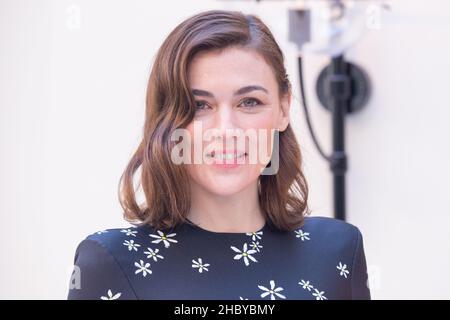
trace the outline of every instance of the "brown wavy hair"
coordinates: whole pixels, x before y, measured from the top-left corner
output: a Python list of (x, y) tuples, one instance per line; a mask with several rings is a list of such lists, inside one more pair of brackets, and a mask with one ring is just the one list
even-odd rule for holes
[[(142, 139), (121, 177), (119, 184), (119, 199), (125, 219), (133, 223), (148, 224), (159, 229), (171, 228), (181, 223), (187, 222), (186, 217), (189, 212), (191, 201), (189, 181), (190, 178), (184, 165), (177, 165), (172, 162), (170, 156), (174, 143), (170, 138), (173, 131), (178, 128), (184, 128), (193, 120), (195, 112), (195, 101), (188, 84), (188, 67), (194, 56), (201, 51), (223, 49), (230, 46), (250, 48), (259, 53), (272, 68), (279, 86), (280, 95), (291, 94), (291, 85), (284, 66), (284, 56), (270, 30), (257, 16), (248, 15), (235, 11), (211, 10), (194, 15), (182, 22), (170, 33), (161, 46), (155, 58), (148, 82), (147, 90), (145, 120)], [(290, 123), (285, 131), (279, 132), (279, 169), (276, 175), (260, 175), (258, 179), (260, 206), (267, 221), (279, 229), (291, 231), (303, 225), (304, 217), (310, 213), (307, 205), (308, 187), (302, 168), (302, 158), (300, 148)], [(145, 197), (145, 202), (138, 206), (136, 193), (141, 186)], [(140, 168), (139, 184), (136, 190), (132, 179)]]

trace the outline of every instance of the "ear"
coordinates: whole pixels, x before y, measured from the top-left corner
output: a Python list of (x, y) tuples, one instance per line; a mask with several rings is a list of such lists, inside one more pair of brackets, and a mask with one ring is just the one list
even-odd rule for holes
[(289, 124), (290, 120), (290, 112), (291, 100), (291, 96), (290, 92), (284, 95), (280, 100), (281, 112), (278, 122), (277, 128), (280, 132), (285, 131)]

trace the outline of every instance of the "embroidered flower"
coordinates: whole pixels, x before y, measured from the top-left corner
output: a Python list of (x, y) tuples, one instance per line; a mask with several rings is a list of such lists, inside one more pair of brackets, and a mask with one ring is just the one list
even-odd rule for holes
[(160, 249), (156, 249), (154, 250), (150, 248), (147, 248), (148, 251), (144, 251), (144, 254), (147, 254), (147, 258), (154, 258), (152, 259), (156, 262), (158, 258), (160, 259), (164, 259), (163, 256), (158, 254), (159, 250)]
[(178, 241), (174, 239), (172, 239), (176, 234), (177, 233), (172, 233), (167, 235), (162, 232), (163, 231), (157, 230), (158, 235), (154, 234), (150, 234), (150, 237), (152, 237), (156, 239), (157, 240), (153, 240), (152, 243), (159, 243), (162, 241), (166, 249), (167, 248), (169, 247), (171, 242), (173, 243), (177, 243)]
[(252, 249), (258, 251), (256, 252), (260, 252), (260, 248), (264, 247), (258, 243), (260, 242), (258, 241), (253, 241), (250, 245), (250, 246)]
[(125, 240), (123, 244), (123, 245), (127, 246), (129, 251), (135, 250), (133, 251), (138, 251), (138, 247), (140, 247), (140, 245), (136, 243), (134, 243), (134, 240)]
[(312, 297), (313, 295), (316, 299), (317, 300), (324, 300), (328, 299), (324, 296), (324, 291), (321, 291), (316, 288), (311, 284), (310, 285), (310, 281), (306, 281), (302, 279), (298, 284), (302, 286), (302, 288), (311, 292), (312, 288), (314, 291), (313, 293), (312, 291)]
[(251, 249), (252, 250), (248, 250), (247, 245), (247, 243), (244, 243), (242, 251), (237, 248), (233, 246), (231, 246), (231, 249), (237, 253), (239, 253), (234, 256), (234, 260), (238, 260), (242, 258), (243, 258), (245, 265), (248, 266), (249, 264), (249, 260), (254, 261), (252, 262), (257, 262), (257, 260), (251, 255), (253, 254), (257, 252), (258, 251)]
[(270, 280), (270, 289), (266, 288), (265, 286), (259, 285), (258, 284), (258, 288), (264, 291), (261, 295), (261, 298), (263, 298), (269, 295), (270, 295), (271, 300), (276, 300), (275, 296), (280, 297), (278, 298), (286, 299), (286, 297), (280, 293), (279, 292), (285, 290), (281, 287), (275, 287), (275, 283), (274, 280)]
[(313, 287), (310, 283), (310, 281), (306, 281), (302, 279), (300, 283), (299, 281), (298, 284), (302, 286), (302, 288), (307, 290), (310, 291), (312, 291), (310, 290), (314, 288)]
[(256, 241), (257, 239), (261, 239), (262, 235), (263, 235), (263, 231), (260, 231), (256, 232), (246, 233), (247, 236), (251, 236), (252, 240), (252, 241)]
[(316, 300), (327, 300), (327, 298), (323, 295), (324, 293), (324, 291), (319, 291), (319, 290), (315, 288), (314, 290), (315, 292), (311, 294), (316, 297)]
[(108, 289), (107, 296), (101, 296), (101, 300), (118, 300), (116, 299), (120, 298), (121, 294), (119, 291), (118, 293), (113, 295), (112, 291)]
[(142, 272), (142, 274), (145, 278), (148, 272), (149, 275), (150, 274), (153, 272), (149, 269), (148, 268), (150, 267), (150, 263), (144, 263), (143, 259), (142, 261), (141, 259), (140, 262), (135, 262), (134, 264), (137, 268), (136, 272), (135, 270), (135, 274), (137, 274)]
[(194, 260), (192, 260), (192, 268), (198, 268), (199, 273), (202, 273), (203, 270), (208, 271), (209, 271), (207, 267), (208, 267), (211, 265), (207, 263), (203, 263), (201, 258), (198, 258), (198, 261)]
[(125, 233), (127, 237), (128, 236), (136, 237), (137, 231), (136, 231), (129, 229), (123, 229), (122, 228), (121, 233)]
[(298, 230), (293, 231), (296, 233), (296, 237), (301, 239), (302, 241), (309, 240), (311, 239), (309, 237), (310, 233), (306, 232), (304, 232), (300, 229)]
[(348, 274), (349, 274), (349, 270), (347, 270), (347, 266), (346, 264), (342, 264), (340, 261), (338, 266), (336, 266), (339, 271), (340, 269), (340, 276), (344, 276), (346, 279)]

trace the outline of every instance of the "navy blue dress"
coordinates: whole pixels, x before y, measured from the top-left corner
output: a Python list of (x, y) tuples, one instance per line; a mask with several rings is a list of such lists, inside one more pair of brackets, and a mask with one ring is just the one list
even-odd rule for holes
[(279, 231), (268, 222), (260, 231), (251, 233), (224, 233), (208, 231), (197, 225), (186, 223), (167, 230), (159, 230), (147, 225), (122, 229), (110, 229), (94, 233), (81, 242), (76, 250), (74, 271), (70, 283), (68, 299), (182, 299), (193, 300), (200, 299), (255, 300), (312, 299), (316, 300), (337, 299), (371, 299), (367, 281), (367, 271), (362, 236), (358, 228), (348, 223), (331, 218), (310, 216), (305, 218), (305, 223), (303, 227), (291, 232)]

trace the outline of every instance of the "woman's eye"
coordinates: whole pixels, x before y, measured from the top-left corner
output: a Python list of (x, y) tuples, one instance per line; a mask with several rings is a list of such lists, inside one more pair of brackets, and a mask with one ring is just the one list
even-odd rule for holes
[(203, 110), (207, 108), (206, 102), (204, 101), (196, 101), (195, 106), (197, 111), (198, 110)]
[(261, 104), (261, 103), (258, 99), (252, 98), (248, 98), (242, 101), (242, 106), (245, 107), (249, 108), (256, 107), (256, 106)]

